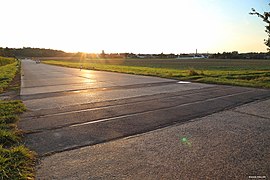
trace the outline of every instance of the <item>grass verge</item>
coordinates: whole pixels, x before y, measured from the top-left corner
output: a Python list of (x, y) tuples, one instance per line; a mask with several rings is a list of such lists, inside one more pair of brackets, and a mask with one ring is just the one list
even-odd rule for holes
[(6, 58), (0, 57), (0, 93), (2, 93), (9, 85), (11, 81), (12, 81), (16, 74), (18, 69), (19, 63), (17, 60), (16, 62), (14, 58), (12, 61), (12, 58)]
[[(18, 115), (24, 112), (26, 109), (22, 102), (17, 100), (0, 100), (0, 179), (34, 179), (34, 153), (25, 147), (20, 144), (21, 136), (21, 131), (17, 129), (16, 124), (18, 120)], [(10, 86), (10, 84), (18, 71), (19, 67), (19, 63), (12, 58), (6, 58), (0, 57), (0, 94), (5, 90), (10, 90)], [(12, 86), (16, 85), (16, 89), (19, 84), (15, 83)], [(13, 86), (11, 89), (15, 89)]]
[(14, 58), (2, 57), (0, 57), (0, 66), (2, 66), (13, 63), (16, 61)]
[(1, 100), (0, 103), (0, 179), (34, 179), (33, 170), (34, 156), (33, 152), (31, 152), (25, 147), (20, 144), (21, 137), (21, 132), (16, 128), (16, 123), (18, 119), (18, 115), (26, 110), (25, 106), (23, 105), (21, 101), (16, 100), (12, 100), (6, 101)]
[[(80, 68), (81, 64), (84, 69), (100, 70), (133, 74), (155, 76), (174, 79), (190, 81), (207, 83), (222, 84), (242, 86), (251, 87), (270, 88), (270, 69), (262, 69), (255, 66), (252, 67), (252, 60), (249, 67), (247, 69), (244, 61), (242, 62), (244, 67), (243, 69), (240, 65), (237, 68), (228, 66), (225, 70), (219, 70), (222, 69), (215, 64), (216, 69), (212, 68), (207, 69), (207, 65), (204, 65), (204, 69), (197, 70), (191, 67), (186, 69), (178, 68), (179, 69), (167, 68), (165, 64), (164, 67), (160, 63), (158, 67), (153, 67), (155, 65), (151, 64), (152, 65), (147, 64), (147, 66), (152, 66), (150, 67), (143, 67), (143, 65), (137, 66), (121, 65), (98, 63), (94, 63), (74, 61), (56, 60), (47, 60), (42, 63), (75, 68)], [(196, 60), (197, 65), (195, 66), (199, 67), (200, 61)], [(207, 63), (209, 63), (209, 68), (211, 65), (211, 60)], [(228, 60), (228, 64), (230, 64), (230, 60)], [(224, 67), (224, 61), (222, 65)]]

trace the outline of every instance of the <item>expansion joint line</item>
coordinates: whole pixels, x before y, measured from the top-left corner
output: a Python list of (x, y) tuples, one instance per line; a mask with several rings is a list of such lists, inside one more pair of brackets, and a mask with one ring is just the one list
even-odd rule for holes
[(235, 112), (246, 115), (253, 116), (259, 118), (267, 119), (270, 120), (270, 118), (262, 116), (249, 113), (236, 110), (230, 110), (234, 112)]

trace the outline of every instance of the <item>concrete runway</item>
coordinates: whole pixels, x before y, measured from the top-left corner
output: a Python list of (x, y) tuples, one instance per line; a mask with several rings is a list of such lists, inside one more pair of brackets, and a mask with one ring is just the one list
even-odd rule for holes
[(37, 178), (44, 179), (185, 179), (248, 178), (248, 176), (269, 176), (270, 148), (269, 100), (270, 90), (194, 83), (187, 83), (154, 77), (131, 75), (98, 71), (83, 70), (39, 64), (29, 60), (22, 60), (22, 79), (21, 98), (29, 111), (23, 114), (19, 126), (26, 132), (24, 140), (26, 145), (37, 152), (40, 158), (37, 168)]

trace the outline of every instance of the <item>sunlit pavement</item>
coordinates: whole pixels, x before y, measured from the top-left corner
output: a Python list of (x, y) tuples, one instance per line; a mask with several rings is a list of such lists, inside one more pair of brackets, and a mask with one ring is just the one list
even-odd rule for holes
[(190, 83), (182, 83), (178, 81), (152, 77), (130, 75), (97, 71), (82, 70), (38, 64), (25, 59), (22, 63), (22, 81), (21, 98), (29, 109), (22, 117), (19, 125), (26, 133), (24, 138), (26, 145), (37, 152), (40, 158), (40, 162), (37, 167), (37, 178), (44, 179), (183, 179), (246, 179), (258, 176), (269, 178), (270, 166), (270, 115), (269, 111), (270, 103), (270, 90)]

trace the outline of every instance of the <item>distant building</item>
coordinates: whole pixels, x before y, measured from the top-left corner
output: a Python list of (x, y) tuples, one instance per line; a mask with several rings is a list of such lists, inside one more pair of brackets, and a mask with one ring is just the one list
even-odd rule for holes
[(101, 58), (104, 58), (105, 56), (106, 55), (104, 50), (103, 49), (100, 55)]

